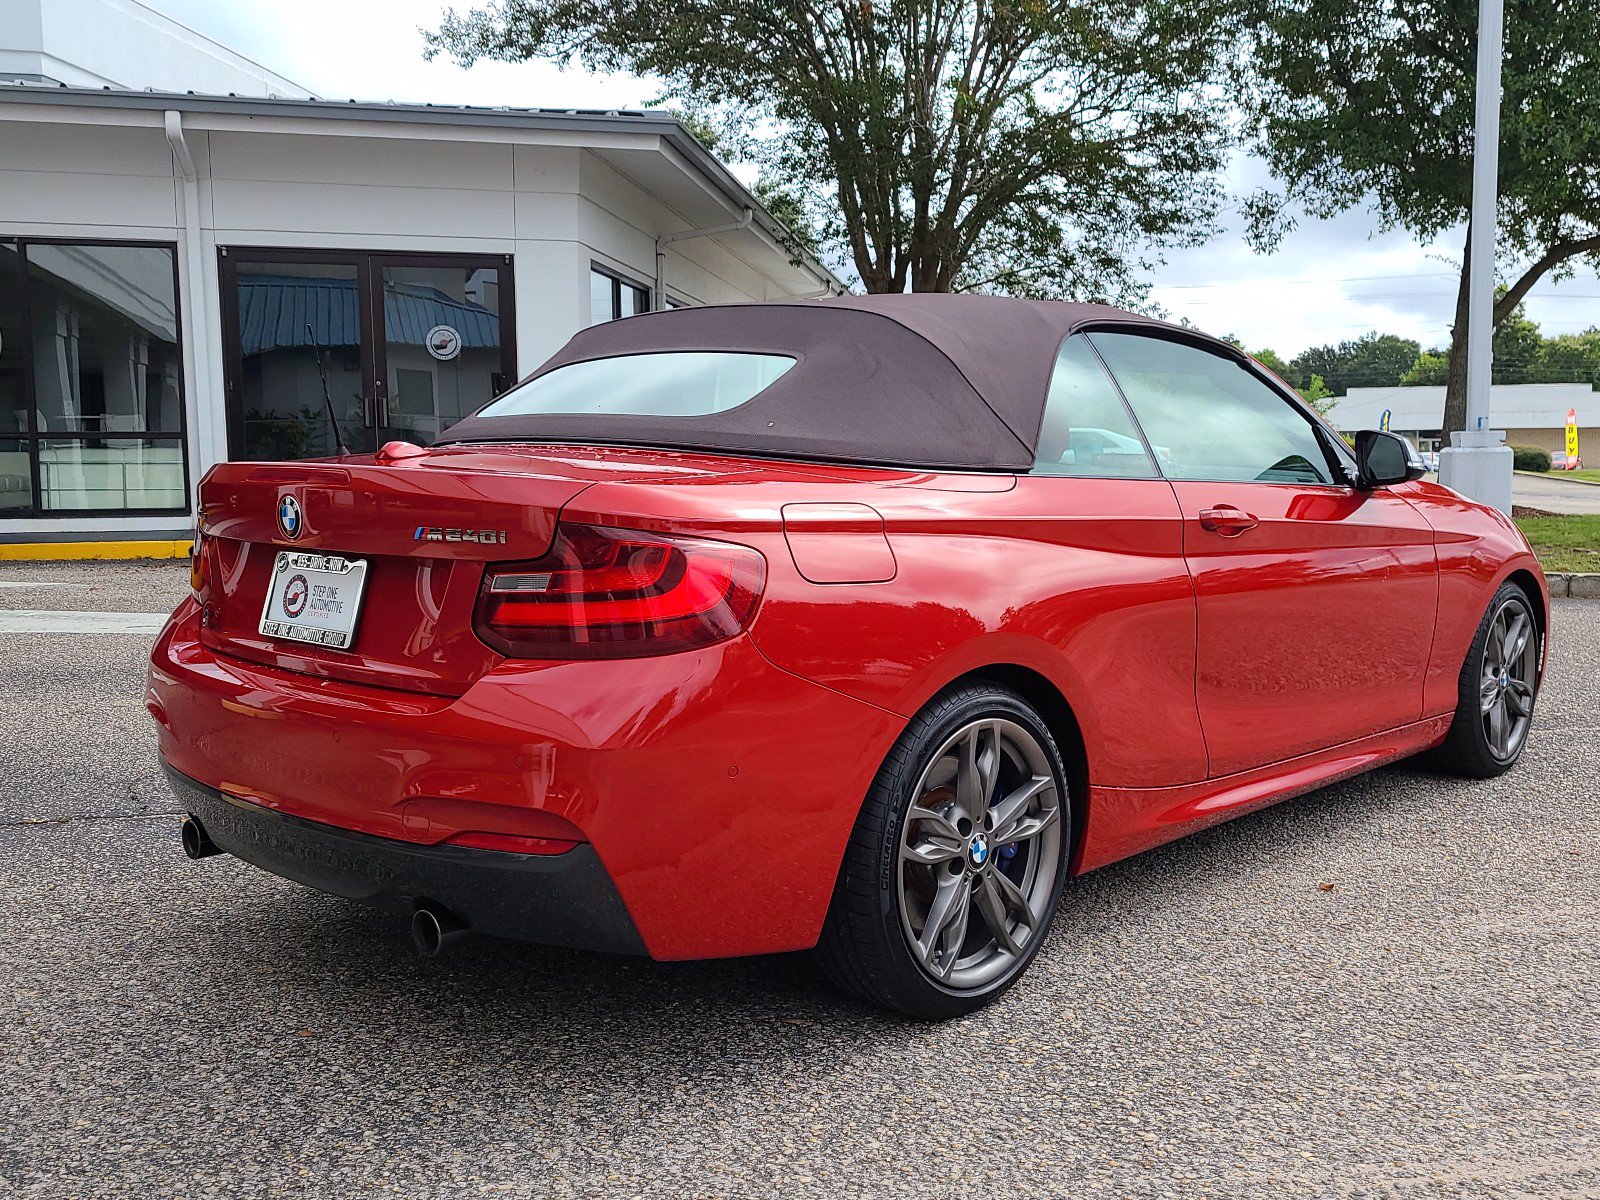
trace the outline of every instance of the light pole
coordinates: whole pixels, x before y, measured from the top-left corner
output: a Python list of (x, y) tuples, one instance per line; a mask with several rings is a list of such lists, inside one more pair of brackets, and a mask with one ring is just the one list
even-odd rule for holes
[(1495, 249), (1497, 226), (1497, 189), (1503, 26), (1503, 0), (1480, 0), (1476, 76), (1476, 100), (1473, 178), (1469, 248), (1466, 430), (1453, 434), (1453, 445), (1440, 451), (1439, 481), (1476, 500), (1489, 504), (1510, 515), (1512, 503), (1512, 452), (1504, 443), (1504, 432), (1490, 429)]

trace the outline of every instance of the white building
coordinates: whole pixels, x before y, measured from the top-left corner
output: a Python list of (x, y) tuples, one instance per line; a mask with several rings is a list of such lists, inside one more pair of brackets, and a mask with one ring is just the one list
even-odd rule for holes
[[(1567, 412), (1576, 412), (1580, 435), (1580, 450), (1584, 459), (1600, 459), (1600, 394), (1587, 384), (1493, 385), (1490, 406), (1492, 428), (1506, 431), (1508, 445), (1540, 447), (1554, 454), (1564, 453)], [(1339, 430), (1380, 429), (1386, 411), (1389, 415), (1388, 428), (1411, 438), (1421, 451), (1440, 449), (1445, 390), (1443, 386), (1351, 387), (1346, 396), (1335, 399), (1329, 418)]]
[[(324, 455), (333, 443), (321, 386), (324, 375), (348, 446), (366, 450), (394, 437), (424, 440), (534, 367), (588, 323), (668, 304), (753, 301), (841, 290), (827, 269), (788, 248), (785, 231), (677, 121), (657, 113), (487, 109), (325, 101), (127, 0), (0, 0), (0, 79), (26, 77), (27, 83), (0, 83), (0, 554), (5, 543), (178, 539), (192, 527), (192, 486), (215, 461)], [(187, 74), (233, 97), (132, 90), (181, 84)], [(156, 38), (120, 62), (115, 42), (136, 43), (122, 20)], [(49, 80), (78, 84), (109, 79), (123, 88), (55, 87)], [(84, 34), (105, 21), (106, 37)]]
[(312, 98), (310, 91), (133, 0), (0, 0), (0, 81), (101, 88), (106, 87), (258, 97)]

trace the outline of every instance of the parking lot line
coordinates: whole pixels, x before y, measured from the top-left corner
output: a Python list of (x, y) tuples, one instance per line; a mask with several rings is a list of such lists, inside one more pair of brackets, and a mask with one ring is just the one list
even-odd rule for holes
[(0, 633), (95, 634), (153, 634), (159, 632), (168, 616), (160, 613), (53, 610), (0, 610)]

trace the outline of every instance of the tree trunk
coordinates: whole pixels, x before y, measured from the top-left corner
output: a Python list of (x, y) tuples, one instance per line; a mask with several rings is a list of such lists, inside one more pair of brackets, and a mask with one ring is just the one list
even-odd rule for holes
[(1443, 445), (1452, 445), (1451, 434), (1465, 429), (1467, 390), (1467, 338), (1469, 323), (1470, 295), (1469, 281), (1470, 271), (1470, 227), (1469, 223), (1468, 251), (1464, 255), (1458, 290), (1455, 319), (1452, 331), (1447, 376), (1445, 402), (1442, 423)]

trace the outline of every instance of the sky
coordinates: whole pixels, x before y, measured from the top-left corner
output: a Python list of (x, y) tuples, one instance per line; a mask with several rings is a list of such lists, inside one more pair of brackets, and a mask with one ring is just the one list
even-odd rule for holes
[[(1342, 341), (1372, 330), (1414, 338), (1427, 348), (1447, 342), (1465, 230), (1450, 231), (1435, 245), (1422, 245), (1402, 231), (1379, 234), (1373, 214), (1355, 210), (1330, 221), (1303, 220), (1270, 257), (1247, 247), (1238, 221), (1225, 210), (1220, 233), (1202, 248), (1168, 251), (1166, 264), (1151, 274), (1152, 297), (1172, 319), (1186, 318), (1209, 333), (1238, 336), (1252, 350), (1271, 348), (1289, 358), (1307, 346)], [(545, 107), (640, 108), (660, 92), (653, 82), (628, 75), (599, 76), (575, 67), (562, 71), (547, 63), (510, 64), (483, 62), (465, 70), (444, 59), (424, 63), (422, 28), (434, 28), (447, 4), (440, 0), (143, 0), (149, 6), (327, 98)], [(1600, 326), (1600, 277), (1584, 270), (1568, 282), (1539, 284), (1525, 305), (1548, 336)], [(1240, 196), (1269, 180), (1260, 162), (1240, 156), (1228, 170), (1227, 187)], [(750, 173), (730, 164), (747, 183)]]

